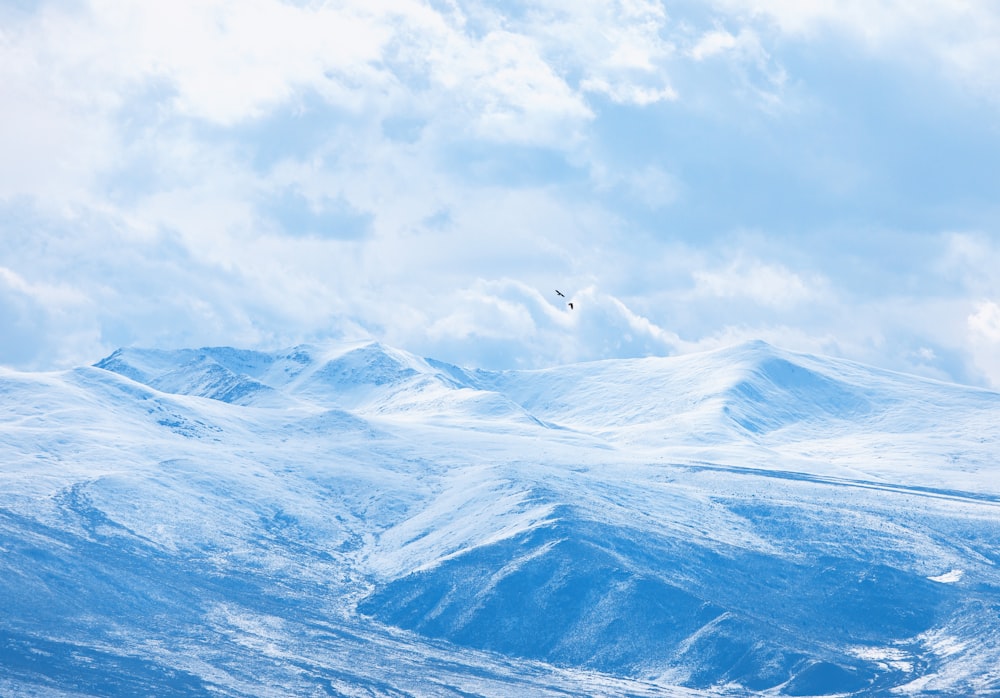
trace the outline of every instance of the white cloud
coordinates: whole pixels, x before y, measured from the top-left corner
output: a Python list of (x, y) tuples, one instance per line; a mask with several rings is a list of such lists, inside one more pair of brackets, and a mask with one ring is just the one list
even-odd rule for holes
[(519, 30), (537, 38), (547, 58), (560, 67), (565, 74), (578, 76), (579, 89), (586, 92), (604, 95), (617, 103), (643, 106), (676, 99), (678, 95), (670, 83), (670, 65), (676, 51), (670, 32), (670, 21), (662, 4), (654, 0), (621, 0), (614, 2), (599, 0), (546, 0), (533, 4), (526, 16), (514, 22)]
[(291, 5), (273, 0), (181, 0), (167, 4), (147, 3), (121, 3), (108, 0), (92, 0), (87, 18), (64, 19), (73, 46), (89, 60), (95, 76), (111, 77), (113, 86), (153, 79), (162, 80), (174, 90), (173, 104), (180, 113), (226, 125), (256, 116), (287, 98), (296, 88), (309, 87), (334, 100), (359, 91), (364, 83), (378, 88), (390, 78), (376, 67), (391, 33), (383, 18), (347, 7)]
[(29, 282), (13, 270), (0, 266), (0, 280), (8, 290), (22, 295), (41, 307), (65, 307), (85, 304), (87, 300), (85, 296), (78, 291), (64, 284), (50, 284)]
[(691, 274), (695, 282), (694, 294), (726, 299), (746, 299), (758, 304), (779, 309), (787, 309), (804, 303), (817, 301), (825, 295), (825, 282), (819, 278), (805, 278), (779, 264), (770, 264), (759, 261), (738, 258), (724, 268), (696, 270)]
[[(117, 144), (106, 114), (116, 103), (113, 92), (106, 90), (100, 82), (79, 76), (85, 68), (77, 68), (72, 76), (53, 64), (63, 60), (60, 53), (62, 23), (43, 12), (36, 26), (6, 26), (0, 33), (0, 138), (0, 199), (37, 194), (64, 205), (81, 198), (92, 173), (106, 169), (113, 160)], [(69, 55), (64, 62), (71, 65), (82, 57)], [(85, 85), (93, 85), (93, 91), (86, 89)]]
[[(531, 36), (496, 30), (480, 38), (465, 33), (458, 17), (440, 14), (414, 0), (397, 0), (378, 4), (294, 5), (274, 0), (184, 0), (167, 4), (94, 1), (76, 7), (45, 7), (0, 35), (0, 96), (4, 104), (0, 141), (6, 166), (0, 170), (0, 194), (59, 193), (61, 188), (87, 186), (89, 178), (106, 169), (121, 153), (119, 118), (127, 104), (150, 99), (150, 89), (158, 93), (159, 122), (190, 116), (225, 127), (258, 117), (308, 90), (340, 108), (377, 114), (402, 101), (420, 102), (420, 91), (442, 91), (433, 98), (441, 114), (463, 113), (474, 136), (552, 145), (590, 119), (588, 107), (540, 55)], [(37, 162), (37, 177), (24, 182)]]
[(993, 100), (1000, 100), (1000, 75), (995, 68), (1000, 62), (1000, 6), (991, 0), (846, 0), (835, 2), (823, 0), (714, 0), (715, 6), (732, 17), (757, 23), (762, 19), (783, 34), (807, 41), (824, 32), (835, 32), (853, 39), (872, 53), (896, 62), (914, 65), (917, 69), (937, 72)]
[(573, 141), (579, 123), (589, 120), (593, 115), (584, 102), (539, 54), (535, 42), (529, 37), (509, 32), (491, 32), (466, 55), (465, 60), (451, 62), (451, 70), (463, 73), (455, 88), (474, 96), (474, 135), (490, 140), (551, 146), (565, 141), (568, 134)]
[(69, 365), (78, 363), (101, 348), (99, 329), (94, 321), (95, 307), (85, 293), (64, 282), (54, 283), (26, 279), (21, 274), (0, 265), (0, 323), (3, 327), (3, 340), (0, 344), (0, 363), (12, 364), (27, 368), (49, 368), (53, 365)]
[[(983, 301), (976, 305), (976, 309), (968, 318), (969, 328), (976, 337), (990, 343), (996, 344), (1000, 350), (1000, 304), (993, 301)], [(999, 359), (1000, 353), (997, 353)]]
[(681, 343), (678, 337), (628, 308), (624, 302), (593, 287), (586, 287), (575, 293), (567, 292), (568, 301), (513, 279), (479, 280), (451, 296), (452, 307), (444, 314), (428, 324), (420, 335), (408, 336), (409, 345), (424, 353), (465, 365), (479, 366), (535, 368), (558, 364), (625, 356), (667, 355), (675, 352)]
[(684, 53), (695, 64), (717, 63), (732, 74), (735, 79), (735, 94), (750, 97), (756, 108), (773, 115), (794, 106), (794, 99), (789, 103), (787, 88), (788, 77), (785, 68), (773, 58), (765, 46), (758, 31), (745, 23), (735, 34), (720, 25), (686, 39)]
[(555, 310), (545, 303), (540, 291), (513, 280), (505, 279), (494, 281), (478, 280), (472, 287), (458, 291), (453, 297), (454, 307), (445, 315), (434, 320), (426, 330), (427, 339), (433, 342), (465, 341), (477, 337), (492, 339), (504, 339), (514, 336), (530, 341), (538, 334), (538, 325), (534, 317), (544, 320), (546, 315), (550, 321), (555, 315)]
[(591, 287), (576, 296), (576, 308), (581, 314), (581, 327), (580, 336), (585, 341), (579, 352), (587, 359), (595, 359), (622, 356), (655, 356), (675, 353), (682, 342), (676, 334), (659, 326), (647, 318), (631, 310), (626, 304), (616, 297), (602, 293)]
[(963, 232), (952, 232), (944, 235), (944, 253), (937, 262), (937, 270), (955, 280), (973, 296), (991, 296), (1000, 294), (1000, 280), (996, 272), (1000, 265), (1000, 246), (994, 237), (979, 233)]
[(977, 368), (981, 370), (993, 387), (1000, 389), (1000, 303), (993, 301), (981, 301), (975, 307), (974, 311), (968, 316), (967, 320), (972, 358)]
[(967, 232), (952, 232), (942, 236), (943, 252), (935, 263), (935, 273), (941, 278), (950, 280), (956, 287), (956, 298), (948, 313), (939, 323), (942, 343), (953, 346), (967, 359), (974, 380), (983, 381), (1000, 390), (1000, 303), (995, 299), (1000, 297), (1000, 279), (996, 271), (1000, 266), (1000, 246), (995, 235)]
[[(0, 279), (5, 326), (18, 327), (16, 361), (56, 364), (90, 358), (121, 343), (274, 345), (328, 335), (372, 333), (388, 343), (476, 363), (526, 365), (671, 351), (736, 337), (760, 336), (804, 348), (839, 346), (838, 351), (881, 363), (959, 364), (989, 342), (989, 316), (971, 308), (968, 298), (997, 298), (998, 251), (989, 233), (954, 236), (938, 266), (919, 261), (936, 290), (857, 290), (790, 236), (787, 258), (774, 246), (717, 261), (733, 212), (754, 207), (717, 196), (716, 182), (755, 173), (787, 183), (783, 169), (819, 156), (781, 150), (786, 126), (795, 144), (821, 142), (818, 154), (839, 153), (840, 126), (815, 108), (806, 122), (771, 106), (809, 93), (791, 64), (786, 86), (787, 45), (826, 33), (880, 60), (901, 60), (906, 46), (947, 73), (995, 84), (996, 13), (981, 0), (967, 2), (968, 17), (939, 2), (834, 3), (718, 0), (709, 11), (691, 12), (653, 0), (543, 0), (503, 7), (471, 0), (435, 3), (412, 0), (313, 2), (186, 0), (165, 4), (82, 0), (6, 15), (0, 38)], [(297, 202), (310, 215), (342, 209), (362, 221), (352, 234), (301, 228), (267, 208), (274, 200)], [(865, 161), (853, 161), (838, 203), (870, 188)], [(783, 215), (745, 223), (758, 229), (800, 219), (776, 189)], [(551, 297), (550, 286), (576, 290), (581, 312), (570, 312)], [(758, 170), (738, 163), (750, 152), (769, 154)]]
[(656, 87), (648, 87), (632, 83), (612, 81), (602, 78), (588, 78), (581, 82), (581, 89), (586, 92), (606, 95), (612, 101), (619, 104), (627, 104), (645, 106), (659, 102), (676, 100), (678, 96), (675, 90), (670, 86)]
[(689, 49), (688, 53), (695, 61), (701, 61), (719, 55), (735, 48), (738, 44), (738, 38), (724, 29), (715, 29), (704, 33), (693, 47)]

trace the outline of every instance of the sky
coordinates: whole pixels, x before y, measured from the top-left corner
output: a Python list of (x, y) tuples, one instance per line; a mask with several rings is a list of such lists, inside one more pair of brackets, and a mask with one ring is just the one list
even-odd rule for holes
[(602, 0), (338, 0), (181, 0), (123, 3), (116, 0), (6, 0), (0, 11), (0, 364), (27, 371), (91, 364), (120, 346), (283, 348), (306, 342), (367, 338), (466, 367), (530, 368), (597, 359), (682, 354), (758, 338), (789, 349), (836, 356), (949, 381), (1000, 388), (1000, 6), (992, 0)]

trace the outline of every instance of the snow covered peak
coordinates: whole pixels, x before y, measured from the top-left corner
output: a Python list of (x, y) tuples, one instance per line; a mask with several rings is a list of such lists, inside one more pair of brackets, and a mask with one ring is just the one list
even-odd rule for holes
[(851, 377), (833, 369), (829, 362), (824, 366), (814, 359), (780, 351), (762, 343), (740, 346), (733, 352), (739, 360), (735, 365), (727, 387), (719, 393), (723, 413), (750, 434), (761, 434), (802, 422), (825, 421), (844, 419), (862, 419), (876, 410), (881, 398), (872, 384), (872, 376), (856, 372)]
[(699, 439), (744, 436), (772, 431), (799, 422), (847, 418), (867, 413), (872, 408), (863, 377), (841, 375), (830, 361), (786, 352), (760, 341), (713, 351), (679, 356), (591, 362), (535, 371), (476, 372), (479, 385), (503, 393), (542, 419), (577, 429), (644, 431), (650, 438), (665, 433), (675, 437), (685, 434)]
[(171, 351), (143, 349), (121, 349), (97, 363), (96, 367), (114, 372), (163, 392), (204, 397), (239, 405), (274, 404), (273, 389), (248, 374), (268, 364), (270, 358), (262, 353), (224, 348), (206, 348), (198, 350), (187, 349)]
[(166, 393), (200, 396), (240, 405), (273, 406), (303, 403), (387, 415), (449, 415), (452, 419), (517, 418), (635, 442), (760, 440), (778, 432), (810, 437), (827, 436), (868, 424), (891, 424), (898, 430), (928, 428), (943, 410), (960, 411), (973, 404), (996, 405), (998, 394), (884, 371), (848, 361), (791, 352), (757, 340), (707, 352), (669, 357), (598, 361), (530, 371), (465, 370), (372, 341), (299, 346), (271, 353), (222, 347), (175, 350), (120, 349), (96, 365)]
[(198, 349), (163, 350), (130, 348), (118, 350), (94, 366), (112, 371), (165, 392), (201, 396), (228, 402), (239, 402), (239, 391), (233, 392), (235, 386), (243, 386), (249, 393), (258, 390), (282, 390), (299, 384), (315, 374), (340, 374), (330, 387), (345, 387), (349, 384), (375, 383), (380, 384), (390, 381), (395, 363), (378, 343), (363, 343), (325, 346), (303, 345), (279, 352), (264, 352), (234, 349), (230, 347), (209, 347)]
[(404, 351), (388, 347), (376, 341), (301, 346), (275, 352), (260, 352), (221, 347), (169, 351), (122, 348), (95, 365), (163, 392), (208, 398), (234, 404), (258, 407), (310, 405), (320, 408), (348, 409), (359, 413), (447, 419), (511, 420), (537, 425), (537, 421), (503, 395), (479, 389), (464, 381), (460, 370), (439, 362), (431, 362)]

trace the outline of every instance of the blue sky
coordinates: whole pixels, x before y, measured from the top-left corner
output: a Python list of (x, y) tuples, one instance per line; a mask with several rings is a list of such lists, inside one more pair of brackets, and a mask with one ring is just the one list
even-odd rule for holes
[[(27, 370), (93, 362), (121, 345), (275, 347), (334, 338), (372, 337), (419, 354), (478, 367), (535, 367), (580, 360), (691, 352), (752, 338), (949, 380), (1000, 387), (1000, 9), (992, 0), (843, 0), (708, 0), (701, 2), (539, 0), (535, 2), (194, 0), (124, 4), (107, 0), (4, 2), (0, 14), (0, 363)], [(576, 300), (573, 312), (553, 293), (557, 287)]]

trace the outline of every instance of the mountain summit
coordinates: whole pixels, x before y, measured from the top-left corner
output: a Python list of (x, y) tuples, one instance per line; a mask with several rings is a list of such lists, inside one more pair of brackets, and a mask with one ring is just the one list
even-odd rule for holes
[(594, 362), (529, 371), (488, 371), (456, 367), (371, 341), (258, 352), (219, 347), (181, 350), (121, 349), (91, 367), (41, 374), (0, 371), (0, 594), (8, 610), (0, 624), (0, 693), (23, 695), (679, 695), (999, 695), (1000, 655), (1000, 564), (1000, 395), (752, 342), (701, 354)]

